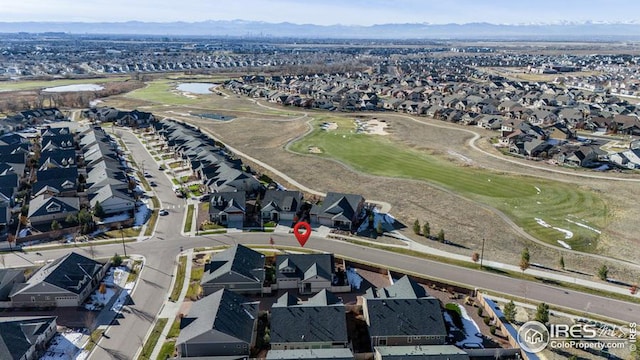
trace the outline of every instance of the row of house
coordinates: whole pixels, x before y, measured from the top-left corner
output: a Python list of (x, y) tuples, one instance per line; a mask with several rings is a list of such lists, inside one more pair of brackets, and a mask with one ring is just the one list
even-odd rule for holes
[[(365, 206), (365, 199), (360, 195), (331, 192), (327, 193), (321, 204), (312, 204), (305, 201), (301, 192), (289, 190), (267, 189), (262, 197), (251, 203), (259, 203), (259, 215), (262, 221), (270, 221), (283, 224), (291, 224), (301, 220), (309, 221), (313, 225), (322, 225), (334, 228), (350, 230), (356, 229), (361, 220)], [(210, 220), (228, 227), (242, 228), (247, 221), (247, 208), (249, 204), (244, 192), (224, 191), (211, 194), (209, 212)]]
[(100, 127), (87, 128), (75, 134), (71, 133), (68, 127), (42, 129), (40, 135), (39, 166), (35, 174), (35, 181), (32, 186), (32, 197), (29, 203), (28, 219), (32, 225), (48, 224), (55, 220), (62, 223), (69, 215), (77, 215), (81, 208), (95, 208), (98, 202), (106, 215), (132, 211), (135, 207), (135, 197), (132, 191), (131, 180), (127, 173), (126, 162), (118, 150), (116, 141)]
[(90, 120), (91, 122), (96, 123), (110, 122), (115, 123), (121, 126), (128, 126), (134, 128), (142, 128), (150, 126), (151, 123), (155, 121), (155, 118), (152, 113), (140, 111), (136, 109), (129, 111), (120, 110), (112, 107), (91, 107), (93, 108), (86, 109), (81, 112), (82, 117)]
[(291, 254), (277, 255), (274, 264), (270, 268), (273, 278), (267, 279), (265, 271), (265, 255), (242, 245), (236, 245), (228, 249), (214, 255), (211, 261), (205, 265), (204, 272), (200, 282), (204, 295), (208, 295), (221, 289), (226, 288), (241, 294), (253, 295), (267, 293), (277, 290), (286, 290), (295, 289), (301, 294), (307, 294), (316, 293), (324, 289), (340, 292), (350, 291), (350, 287), (344, 276), (344, 271), (338, 273), (333, 254)]
[[(387, 288), (371, 290), (364, 296), (363, 312), (371, 343), (376, 359), (446, 359), (467, 360), (470, 355), (453, 345), (446, 345), (447, 332), (440, 302), (427, 294), (424, 288), (405, 276)], [(303, 302), (291, 292), (283, 293), (271, 307), (269, 317), (269, 328), (271, 349), (267, 354), (266, 359), (355, 359), (351, 348), (354, 334), (347, 331), (347, 310), (341, 299), (328, 290), (324, 289)], [(234, 359), (246, 358), (256, 341), (259, 302), (251, 300), (225, 287), (194, 303), (188, 314), (181, 319), (181, 331), (176, 343), (181, 358)]]

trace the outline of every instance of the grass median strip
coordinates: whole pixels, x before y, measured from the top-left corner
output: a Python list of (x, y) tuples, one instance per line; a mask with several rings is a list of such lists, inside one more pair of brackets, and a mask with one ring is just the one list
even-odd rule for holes
[(98, 328), (92, 332), (89, 339), (86, 344), (84, 348), (85, 351), (91, 352), (93, 349), (95, 347), (105, 331), (106, 330), (102, 328)]
[(191, 231), (192, 223), (193, 222), (194, 206), (193, 204), (188, 205), (188, 206), (186, 218), (184, 226), (184, 232), (187, 233)]
[(156, 345), (160, 336), (162, 331), (168, 322), (168, 318), (161, 318), (157, 320), (157, 321), (149, 337), (142, 348), (142, 353), (138, 356), (138, 360), (149, 360), (152, 352)]
[(172, 291), (169, 299), (174, 302), (178, 301), (184, 282), (185, 275), (186, 271), (186, 266), (187, 256), (180, 256), (178, 262), (178, 267), (176, 277)]
[(170, 340), (172, 341), (165, 341), (158, 355), (157, 360), (163, 360), (173, 358), (173, 357), (175, 353), (175, 345), (176, 341), (174, 340)]

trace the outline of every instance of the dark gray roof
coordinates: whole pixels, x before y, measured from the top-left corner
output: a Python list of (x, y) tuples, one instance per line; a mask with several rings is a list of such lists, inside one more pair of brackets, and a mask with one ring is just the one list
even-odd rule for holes
[[(38, 216), (57, 213), (76, 212), (80, 209), (79, 197), (57, 197), (46, 195), (39, 195), (32, 199), (29, 204), (29, 208), (28, 217)], [(47, 210), (51, 208), (51, 211)], [(55, 211), (52, 209), (58, 209)]]
[(391, 298), (414, 299), (427, 297), (428, 295), (424, 287), (419, 284), (405, 275), (393, 284), (385, 288), (381, 288), (374, 291), (367, 291), (364, 297), (371, 298)]
[(181, 320), (181, 330), (177, 342), (179, 344), (192, 341), (214, 343), (236, 342), (239, 340), (251, 345), (254, 325), (257, 318), (259, 303), (253, 302), (242, 296), (225, 289), (222, 289), (195, 302), (192, 306), (188, 315)]
[(286, 211), (296, 212), (302, 203), (302, 193), (298, 191), (281, 191), (269, 189), (270, 190), (266, 190), (264, 197), (261, 202), (263, 208), (267, 207), (271, 203), (277, 210), (281, 211), (287, 209)]
[(281, 350), (270, 350), (267, 354), (266, 360), (291, 360), (304, 359), (327, 360), (350, 360), (354, 359), (352, 352), (347, 348), (332, 348), (330, 349), (303, 349)]
[(16, 278), (21, 279), (17, 281), (20, 281), (24, 279), (23, 270), (15, 269), (0, 269), (0, 295), (0, 301), (8, 301), (8, 295), (16, 279)]
[(86, 288), (92, 286), (91, 281), (101, 270), (104, 265), (94, 260), (74, 252), (72, 252), (46, 265), (34, 273), (27, 281), (26, 286), (20, 286), (18, 290), (13, 292), (12, 296), (19, 292), (30, 290), (42, 282), (47, 283), (76, 294), (80, 294)]
[(252, 280), (260, 284), (264, 283), (265, 274), (264, 270), (265, 262), (265, 257), (264, 255), (241, 244), (237, 244), (232, 247), (213, 256), (210, 263), (205, 266), (205, 270), (200, 283), (215, 283), (218, 278), (231, 272), (241, 275), (251, 281)]
[(318, 207), (313, 211), (319, 215), (331, 216), (336, 218), (336, 220), (341, 220), (345, 219), (351, 222), (357, 214), (356, 211), (360, 202), (364, 201), (364, 198), (360, 195), (328, 192), (321, 206)]
[[(344, 305), (340, 303), (328, 305), (315, 305), (319, 302), (314, 300), (315, 297), (326, 298), (326, 289), (312, 298), (306, 304), (283, 306), (277, 303), (272, 307), (271, 320), (271, 343), (302, 342), (347, 342), (346, 316)], [(282, 295), (288, 297), (288, 294)]]
[[(285, 254), (276, 256), (276, 274), (277, 278), (287, 278), (296, 277), (303, 280), (317, 275), (329, 280), (332, 280), (332, 276), (334, 268), (334, 259), (333, 254)], [(294, 270), (290, 272), (286, 270)]]
[(222, 211), (229, 212), (245, 211), (246, 203), (246, 197), (245, 192), (241, 191), (229, 191), (227, 192), (220, 192), (211, 194), (210, 202), (210, 206), (209, 213), (212, 213), (216, 214)]
[(435, 335), (446, 336), (446, 330), (439, 300), (432, 297), (415, 299), (387, 298), (366, 299), (366, 305), (369, 318), (369, 330), (370, 336), (414, 336)]
[(55, 321), (56, 317), (26, 317), (22, 318), (0, 318), (0, 359), (7, 360), (15, 360), (22, 359), (28, 352), (31, 347), (35, 345), (36, 339), (50, 326), (51, 322)]

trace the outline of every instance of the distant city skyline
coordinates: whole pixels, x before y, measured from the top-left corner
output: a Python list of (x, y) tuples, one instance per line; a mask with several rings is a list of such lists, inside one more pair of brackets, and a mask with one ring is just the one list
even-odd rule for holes
[(186, 0), (177, 1), (155, 0), (94, 0), (88, 1), (66, 0), (0, 0), (0, 22), (20, 22), (24, 21), (45, 22), (122, 22), (126, 21), (165, 22), (181, 21), (194, 22), (209, 20), (235, 20), (262, 21), (270, 23), (288, 22), (298, 24), (335, 25), (362, 25), (410, 23), (428, 23), (435, 24), (485, 22), (496, 24), (519, 24), (573, 22), (640, 22), (640, 3), (636, 0), (549, 0), (527, 1), (501, 0), (484, 1), (480, 0), (456, 0), (448, 1), (436, 0), (328, 0), (320, 1), (298, 0), (242, 0), (232, 1)]

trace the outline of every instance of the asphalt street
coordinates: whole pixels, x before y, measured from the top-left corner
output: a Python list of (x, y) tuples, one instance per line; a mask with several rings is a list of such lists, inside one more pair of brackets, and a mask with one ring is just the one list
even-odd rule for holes
[[(184, 211), (179, 208), (170, 211), (169, 215), (160, 218), (154, 236), (143, 241), (126, 244), (128, 254), (140, 254), (146, 258), (145, 266), (139, 276), (139, 280), (132, 297), (131, 313), (127, 314), (107, 330), (108, 339), (103, 337), (89, 359), (132, 359), (141, 346), (155, 318), (167, 297), (180, 247), (184, 248), (231, 245), (235, 243), (269, 245), (269, 238), (273, 237), (276, 245), (300, 247), (293, 234), (238, 233), (188, 237), (180, 236)], [(640, 321), (640, 304), (629, 303), (541, 284), (412, 257), (335, 240), (311, 237), (304, 248), (328, 252), (382, 265), (474, 286), (481, 288), (582, 311), (587, 315), (593, 314), (617, 319), (625, 322)], [(150, 172), (159, 186), (154, 189), (162, 203), (162, 207), (185, 204), (185, 200), (176, 197), (172, 190), (172, 183), (157, 167), (156, 163), (130, 132), (115, 128), (122, 136), (127, 146), (140, 165), (144, 160), (144, 170)], [(53, 259), (68, 253), (69, 249), (42, 251), (40, 256), (34, 253), (13, 253), (5, 256), (6, 266), (25, 266), (39, 260)], [(123, 254), (122, 244), (95, 246), (95, 257), (109, 257), (116, 253)], [(89, 247), (74, 249), (79, 253), (89, 256)]]

